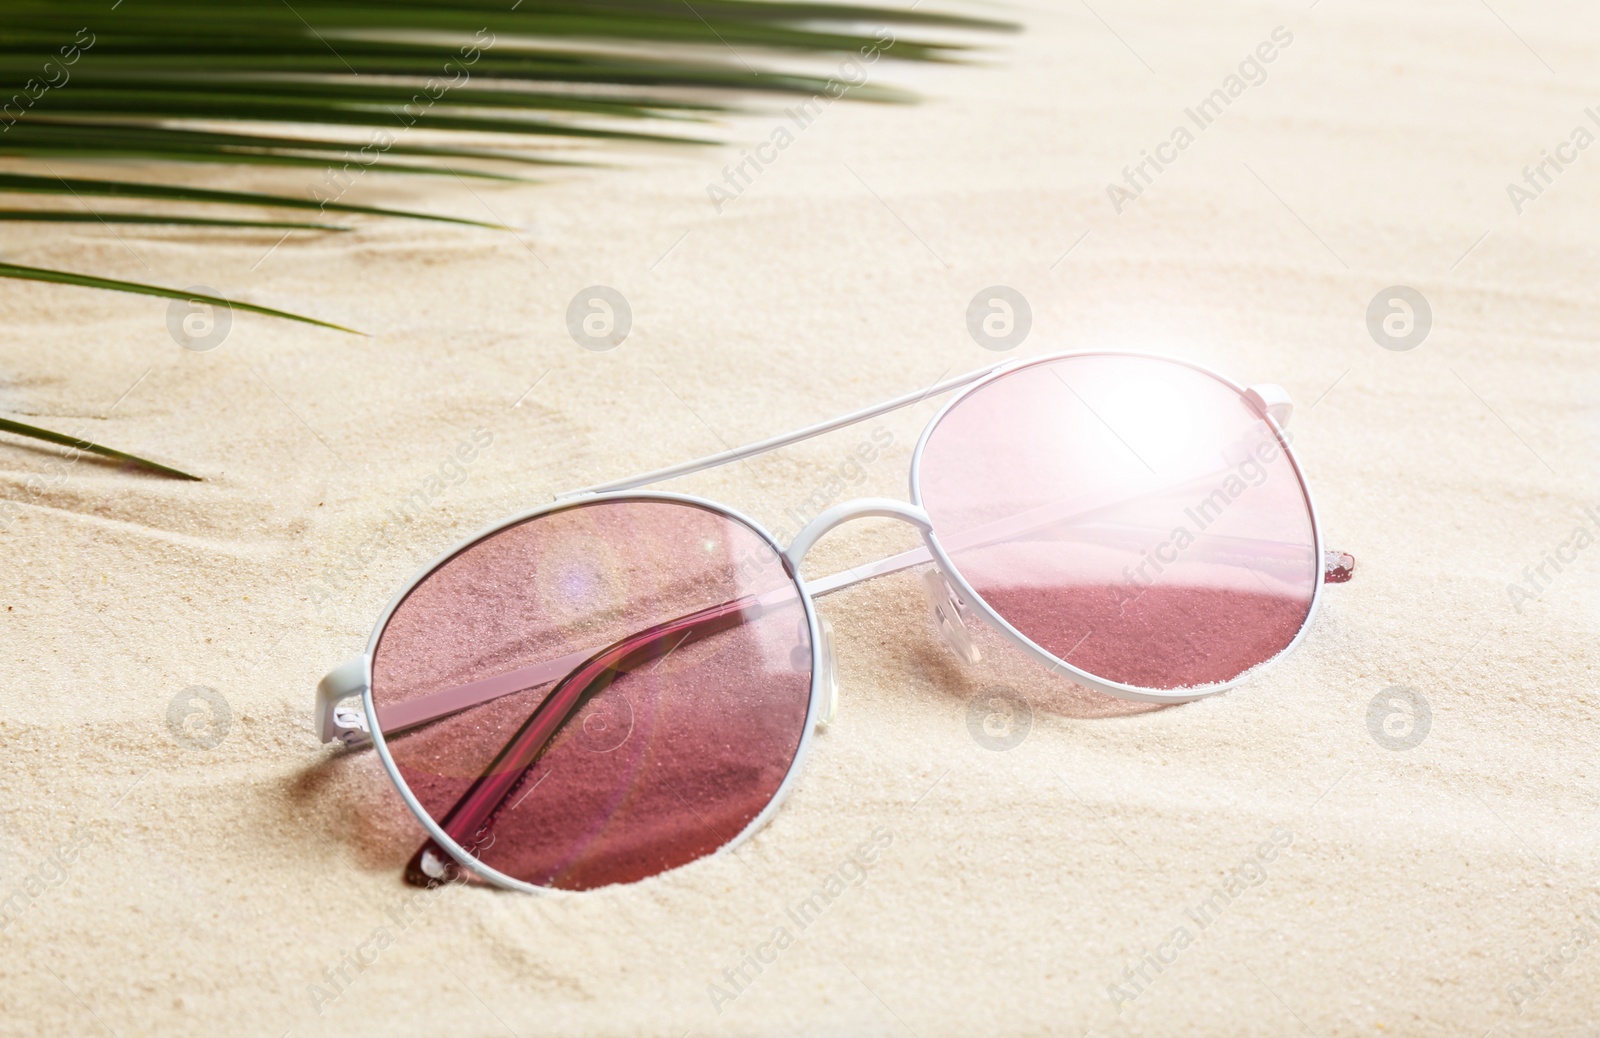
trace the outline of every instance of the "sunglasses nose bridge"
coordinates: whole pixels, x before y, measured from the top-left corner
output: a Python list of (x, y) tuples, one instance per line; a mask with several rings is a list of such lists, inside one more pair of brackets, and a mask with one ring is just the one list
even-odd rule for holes
[(783, 554), (793, 572), (798, 573), (804, 556), (827, 532), (854, 519), (871, 517), (894, 518), (915, 526), (925, 533), (931, 532), (932, 526), (930, 519), (924, 510), (907, 502), (885, 498), (862, 498), (831, 507), (817, 516), (800, 531)]
[(942, 569), (937, 566), (923, 571), (923, 582), (934, 626), (947, 647), (959, 658), (970, 665), (982, 661), (982, 655), (973, 638), (967, 622), (971, 615), (966, 602)]

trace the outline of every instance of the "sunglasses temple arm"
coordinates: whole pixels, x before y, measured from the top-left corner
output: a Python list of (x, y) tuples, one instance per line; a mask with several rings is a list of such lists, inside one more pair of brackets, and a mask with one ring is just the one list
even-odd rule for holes
[[(653, 660), (663, 660), (678, 649), (759, 617), (780, 601), (791, 601), (795, 592), (788, 588), (763, 596), (750, 596), (697, 611), (633, 634), (594, 654), (559, 682), (528, 717), (476, 781), (438, 823), (469, 854), (493, 844), (489, 823), (527, 776), (550, 741), (585, 703), (610, 686), (617, 677)], [(405, 875), (408, 882), (426, 887), (457, 877), (455, 861), (430, 837), (409, 861)], [(920, 548), (827, 578), (815, 587), (816, 595), (930, 560), (927, 548)], [(1349, 579), (1355, 560), (1346, 553), (1324, 552), (1323, 580), (1335, 584)]]
[[(703, 609), (628, 636), (603, 649), (561, 680), (533, 711), (479, 777), (438, 822), (450, 838), (471, 854), (492, 844), (493, 836), (489, 831), (494, 816), (521, 785), (552, 738), (583, 705), (612, 684), (618, 676), (651, 661), (663, 660), (684, 645), (696, 642), (759, 617), (770, 607), (759, 596), (746, 596), (734, 601)], [(457, 877), (453, 860), (431, 836), (407, 864), (405, 879), (414, 885), (428, 886)]]
[[(386, 735), (391, 736), (499, 698), (540, 687), (573, 672), (595, 654), (595, 650), (581, 650), (557, 658), (377, 708), (378, 723)], [(807, 583), (807, 589), (814, 598), (881, 576), (932, 561), (928, 548), (921, 547)], [(366, 720), (358, 711), (346, 711), (337, 715), (342, 722), (337, 732), (322, 733), (324, 743), (339, 737), (349, 748), (367, 745)], [(795, 599), (795, 591), (787, 587), (760, 597), (759, 601), (764, 610)], [(325, 703), (319, 689), (319, 712), (333, 718), (332, 705)], [(345, 697), (359, 695), (365, 680), (360, 687), (348, 686)], [(365, 662), (361, 659), (348, 666)]]
[(404, 702), (377, 707), (377, 723), (387, 735), (392, 735), (502, 697), (540, 687), (571, 673), (594, 655), (595, 650), (585, 650), (424, 695)]
[[(386, 733), (394, 733), (438, 719), (500, 697), (538, 687), (571, 672), (593, 654), (591, 650), (581, 650), (562, 657), (429, 694), (404, 702), (378, 708), (378, 721)], [(969, 550), (992, 543), (1025, 536), (1064, 521), (1084, 519), (1123, 500), (1111, 502), (1060, 502), (968, 531), (945, 540), (948, 552)], [(929, 549), (924, 546), (806, 583), (810, 596), (817, 598), (871, 579), (933, 561)], [(1329, 584), (1347, 582), (1353, 575), (1355, 559), (1347, 553), (1326, 549), (1322, 561), (1322, 580)], [(349, 747), (364, 743), (367, 735), (343, 726), (340, 736)], [(769, 607), (794, 595), (792, 589), (784, 588), (761, 599)], [(1207, 483), (1208, 476), (1196, 480), (1196, 485)]]
[[(604, 493), (624, 491), (669, 480), (768, 452), (916, 404), (928, 398), (970, 385), (1017, 363), (1017, 359), (1007, 359), (966, 373), (911, 393), (795, 431), (691, 461), (557, 495), (557, 501)], [(1246, 399), (1261, 415), (1271, 414), (1281, 430), (1292, 410), (1287, 393), (1279, 387), (1264, 385), (1247, 391)]]
[[(584, 649), (536, 664), (496, 674), (486, 678), (419, 696), (406, 701), (377, 707), (377, 722), (385, 734), (391, 736), (511, 694), (527, 691), (555, 681), (575, 671), (602, 650)], [(358, 709), (337, 707), (342, 700), (360, 695), (365, 689), (364, 656), (330, 673), (318, 688), (319, 735), (324, 743), (338, 739), (348, 747), (365, 746), (370, 740), (365, 716)], [(787, 586), (753, 599), (763, 611), (796, 600), (796, 591)], [(751, 601), (747, 598), (710, 608), (721, 609)], [(355, 675), (360, 670), (360, 680), (346, 680), (346, 672)]]
[(984, 367), (915, 392), (792, 432), (688, 462), (558, 495), (557, 500), (632, 489), (695, 473), (771, 451), (906, 407), (911, 406), (931, 397), (972, 384), (1014, 362), (1009, 360)]

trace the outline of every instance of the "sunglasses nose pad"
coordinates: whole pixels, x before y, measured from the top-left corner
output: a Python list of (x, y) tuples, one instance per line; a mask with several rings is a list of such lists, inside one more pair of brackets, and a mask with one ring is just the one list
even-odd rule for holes
[(835, 652), (833, 630), (831, 623), (827, 618), (819, 615), (818, 624), (820, 635), (820, 652), (821, 664), (817, 675), (824, 700), (824, 708), (816, 723), (819, 729), (824, 728), (831, 723), (837, 713), (839, 687), (837, 657)]
[(969, 613), (963, 600), (943, 572), (935, 567), (922, 572), (924, 588), (927, 595), (934, 624), (944, 642), (956, 656), (969, 664), (979, 663), (982, 657), (966, 624)]

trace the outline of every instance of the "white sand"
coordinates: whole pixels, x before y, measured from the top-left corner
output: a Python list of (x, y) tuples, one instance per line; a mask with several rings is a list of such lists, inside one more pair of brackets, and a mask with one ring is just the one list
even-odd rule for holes
[[(172, 344), (162, 302), (9, 281), (0, 290), (0, 409), (199, 469), (200, 485), (146, 477), (9, 441), (0, 450), (0, 491), (17, 516), (2, 534), (0, 893), (19, 913), (0, 935), (0, 1032), (11, 1034), (463, 1035), (718, 1034), (1581, 1035), (1597, 1024), (1600, 920), (1573, 944), (1581, 909), (1598, 906), (1594, 547), (1518, 613), (1506, 587), (1570, 536), (1595, 489), (1594, 226), (1600, 211), (1600, 149), (1588, 149), (1518, 216), (1504, 188), (1600, 104), (1593, 6), (1495, 3), (1522, 41), (1483, 5), (1330, 0), (1315, 6), (1096, 3), (1125, 45), (1081, 4), (1020, 10), (1029, 27), (990, 68), (880, 69), (931, 96), (917, 109), (836, 104), (719, 216), (704, 193), (739, 148), (679, 153), (534, 189), (363, 182), (351, 197), (526, 224), (524, 236), (369, 221), (350, 236), (236, 239), (200, 232), (0, 227), (5, 259), (218, 290), (354, 324), (365, 339), (240, 314), (224, 347), (199, 355)], [(452, 888), (401, 931), (388, 914), (413, 895), (398, 875), (419, 837), (372, 757), (319, 747), (308, 710), (317, 678), (359, 650), (380, 607), (416, 566), (471, 530), (564, 490), (779, 432), (991, 360), (964, 330), (967, 300), (992, 283), (1020, 289), (1036, 314), (1023, 356), (1088, 345), (1162, 350), (1291, 389), (1301, 406), (1293, 425), (1331, 544), (1358, 557), (1356, 581), (1334, 588), (1302, 648), (1246, 687), (1201, 705), (1145, 713), (1047, 682), (1013, 659), (964, 669), (931, 634), (913, 577), (882, 580), (825, 600), (842, 652), (842, 708), (778, 819), (742, 850), (633, 887), (553, 899)], [(867, 433), (862, 429), (682, 483), (780, 526)], [(1104, 190), (1280, 24), (1295, 42), (1119, 217)], [(719, 1013), (707, 992), (879, 828), (892, 839), (867, 874)], [(572, 294), (600, 282), (630, 299), (636, 327), (614, 353), (577, 349), (562, 324)], [(1375, 291), (1398, 282), (1426, 294), (1436, 323), (1422, 347), (1398, 354), (1374, 345), (1363, 318)], [(990, 752), (968, 734), (968, 700), (1002, 684), (1030, 697), (1034, 727), (1017, 749)], [(1383, 750), (1368, 732), (1368, 703), (1395, 684), (1426, 697), (1433, 727), (1413, 750)], [(180, 745), (166, 719), (174, 695), (201, 684), (226, 697), (232, 727), (212, 750)], [(413, 523), (383, 518), (480, 426), (495, 443)], [(872, 520), (835, 533), (807, 563), (817, 575), (911, 542), (906, 528)], [(896, 441), (857, 492), (902, 495), (910, 449), (933, 404), (884, 422)], [(1119, 1013), (1108, 988), (1182, 926), (1198, 937)], [(311, 988), (383, 925), (394, 943), (319, 1015)], [(1187, 915), (1277, 833), (1283, 848), (1202, 933)], [(365, 551), (319, 610), (311, 593), (345, 552)], [(745, 143), (764, 138), (780, 116), (760, 114), (730, 128)], [(67, 843), (65, 880), (30, 879)]]

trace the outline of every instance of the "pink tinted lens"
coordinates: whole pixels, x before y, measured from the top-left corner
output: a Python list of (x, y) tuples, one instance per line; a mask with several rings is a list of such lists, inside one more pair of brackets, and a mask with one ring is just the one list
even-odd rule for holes
[(1302, 482), (1276, 433), (1236, 390), (1214, 377), (1175, 362), (1130, 356), (1088, 355), (1028, 366), (994, 380), (964, 397), (943, 416), (924, 445), (918, 486), (939, 543), (980, 598), (1013, 627), (1055, 657), (1105, 681), (1155, 690), (1175, 690), (1229, 681), (1285, 650), (1305, 623), (1320, 575), (1310, 508)]
[[(675, 501), (632, 499), (581, 504), (519, 523), (483, 538), (442, 564), (412, 590), (386, 623), (373, 656), (372, 693), (378, 721), (400, 776), (430, 816), (485, 865), (537, 886), (583, 889), (644, 878), (705, 856), (738, 836), (773, 799), (797, 753), (808, 714), (812, 666), (809, 627), (795, 584), (766, 540), (744, 524), (707, 508)], [(441, 856), (425, 849), (412, 864), (437, 879)]]

